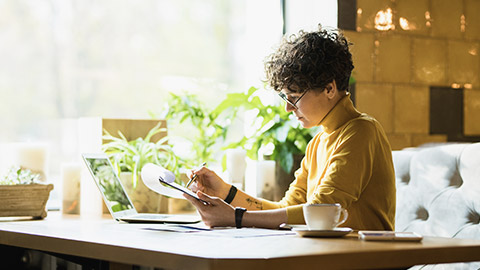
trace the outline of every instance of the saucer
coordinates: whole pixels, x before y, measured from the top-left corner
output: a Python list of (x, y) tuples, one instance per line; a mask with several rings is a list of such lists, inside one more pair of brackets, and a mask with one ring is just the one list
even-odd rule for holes
[(341, 237), (353, 231), (351, 228), (345, 227), (341, 227), (330, 230), (309, 230), (306, 226), (304, 227), (294, 227), (293, 226), (292, 231), (296, 232), (299, 235), (305, 237)]

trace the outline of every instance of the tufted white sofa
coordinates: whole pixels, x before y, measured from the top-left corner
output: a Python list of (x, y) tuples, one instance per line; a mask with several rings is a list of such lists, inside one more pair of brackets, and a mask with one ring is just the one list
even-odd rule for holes
[[(393, 151), (393, 156), (396, 178), (397, 192), (396, 231), (413, 231), (426, 236), (435, 236), (459, 238), (469, 238), (480, 239), (480, 143), (455, 143), (451, 144), (430, 145), (396, 151)], [(480, 262), (476, 263), (443, 264), (413, 267), (424, 269), (480, 269)]]

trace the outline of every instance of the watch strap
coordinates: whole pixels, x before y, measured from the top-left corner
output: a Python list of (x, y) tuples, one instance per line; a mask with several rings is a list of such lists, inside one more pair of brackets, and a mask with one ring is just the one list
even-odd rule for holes
[(235, 210), (235, 221), (236, 227), (237, 229), (242, 228), (242, 221), (244, 213), (247, 211), (245, 208), (240, 207), (236, 207)]
[(228, 194), (224, 201), (229, 204), (231, 203), (236, 195), (237, 191), (237, 188), (232, 184)]

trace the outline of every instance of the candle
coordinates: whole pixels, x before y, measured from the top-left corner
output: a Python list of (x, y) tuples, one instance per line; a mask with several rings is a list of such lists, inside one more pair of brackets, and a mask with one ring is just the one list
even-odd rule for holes
[(227, 163), (228, 181), (233, 184), (238, 188), (243, 190), (244, 184), (246, 164), (246, 151), (242, 149), (227, 149)]
[(87, 166), (82, 166), (81, 174), (80, 189), (80, 215), (87, 218), (94, 217), (98, 217), (102, 216), (103, 212), (103, 201), (102, 196), (94, 180), (86, 167)]
[(256, 166), (256, 190), (257, 196), (269, 200), (273, 200), (273, 195), (275, 180), (275, 161), (271, 160), (258, 160)]
[(13, 148), (12, 161), (13, 159), (13, 165), (17, 165), (23, 168), (29, 169), (34, 173), (40, 174), (40, 179), (38, 180), (45, 182), (47, 173), (47, 145), (44, 143), (17, 143)]
[(63, 206), (62, 211), (66, 214), (80, 214), (80, 190), (81, 172), (82, 168), (79, 163), (63, 163), (61, 170), (63, 189), (62, 187), (63, 192), (62, 197)]

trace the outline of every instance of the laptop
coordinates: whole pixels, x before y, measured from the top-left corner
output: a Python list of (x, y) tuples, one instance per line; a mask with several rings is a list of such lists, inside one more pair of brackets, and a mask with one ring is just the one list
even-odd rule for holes
[(123, 221), (131, 223), (170, 223), (187, 224), (196, 223), (201, 220), (199, 216), (195, 215), (182, 215), (166, 214), (144, 213), (138, 213), (126, 192), (116, 172), (107, 155), (103, 153), (96, 153), (92, 154), (82, 154), (82, 157), (88, 169), (101, 193), (107, 207), (113, 218), (118, 221)]

